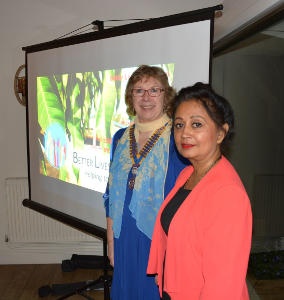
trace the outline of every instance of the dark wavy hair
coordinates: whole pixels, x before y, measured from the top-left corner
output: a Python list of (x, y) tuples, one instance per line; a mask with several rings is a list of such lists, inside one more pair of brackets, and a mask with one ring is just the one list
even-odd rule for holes
[(232, 140), (235, 133), (234, 130), (234, 113), (232, 108), (229, 102), (223, 97), (219, 95), (214, 91), (210, 85), (204, 83), (198, 82), (192, 86), (186, 87), (181, 89), (176, 96), (174, 100), (172, 110), (173, 115), (175, 117), (176, 111), (180, 104), (187, 101), (196, 100), (200, 102), (203, 106), (212, 120), (214, 121), (218, 128), (222, 128), (222, 127), (226, 122), (229, 126), (229, 129), (221, 145), (221, 152), (223, 153), (228, 151), (229, 142)]
[(172, 102), (176, 94), (175, 89), (169, 85), (168, 79), (167, 75), (162, 68), (154, 66), (145, 65), (141, 65), (133, 72), (129, 79), (126, 87), (125, 96), (125, 101), (127, 108), (127, 112), (129, 116), (135, 116), (136, 114), (134, 109), (133, 102), (132, 90), (135, 84), (139, 81), (146, 77), (147, 78), (151, 77), (159, 80), (162, 86), (165, 91), (164, 106), (164, 112), (168, 114), (169, 117), (171, 117), (172, 106)]

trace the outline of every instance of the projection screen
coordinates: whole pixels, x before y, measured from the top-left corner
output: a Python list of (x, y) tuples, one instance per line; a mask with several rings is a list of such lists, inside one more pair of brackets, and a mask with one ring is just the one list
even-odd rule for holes
[(158, 18), (81, 35), (30, 46), (23, 48), (26, 53), (27, 79), (27, 130), (28, 150), (29, 196), (24, 205), (37, 210), (37, 203), (44, 214), (44, 208), (56, 214), (52, 215), (60, 221), (64, 215), (77, 220), (75, 227), (80, 227), (80, 223), (93, 225), (104, 230), (106, 226), (104, 205), (102, 196), (108, 180), (109, 156), (112, 135), (120, 128), (127, 126), (131, 121), (126, 113), (124, 98), (124, 92), (127, 81), (132, 72), (141, 64), (145, 64), (161, 66), (167, 73), (171, 84), (178, 90), (199, 81), (210, 82), (210, 76), (214, 18), (214, 12), (219, 6), (195, 11)]

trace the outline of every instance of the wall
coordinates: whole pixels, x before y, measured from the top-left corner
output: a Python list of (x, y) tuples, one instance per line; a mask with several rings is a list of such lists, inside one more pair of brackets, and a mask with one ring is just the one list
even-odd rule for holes
[(284, 104), (283, 97), (284, 93), (283, 78), (284, 57), (254, 56), (250, 56), (240, 55), (232, 53), (218, 58), (214, 60), (213, 75), (213, 85), (218, 92), (223, 94), (232, 104), (236, 117), (236, 135), (232, 149), (231, 158), (242, 176), (250, 196), (252, 196), (253, 188), (253, 178), (255, 174), (281, 174), (284, 169), (284, 161), (283, 157), (284, 143), (284, 139), (280, 138), (283, 134), (283, 114)]
[[(284, 93), (283, 79), (284, 55), (280, 56), (256, 55), (250, 55), (240, 54), (236, 51), (219, 57), (214, 60), (213, 75), (213, 85), (217, 91), (226, 97), (230, 102), (234, 108), (236, 120), (236, 134), (230, 158), (242, 178), (251, 199), (253, 210), (255, 212), (254, 225), (254, 233), (257, 240), (260, 236), (267, 240), (270, 238), (280, 238), (276, 233), (276, 237), (271, 233), (267, 233), (268, 224), (260, 224), (256, 212), (262, 209), (261, 205), (266, 205), (269, 203), (261, 203), (260, 199), (255, 196), (257, 191), (254, 188), (254, 181), (255, 175), (263, 174), (276, 175), (284, 174), (284, 139), (282, 138), (284, 129), (283, 118), (284, 103), (283, 99)], [(278, 208), (275, 208), (274, 214), (278, 214), (279, 209), (283, 211), (283, 204), (280, 203)], [(268, 199), (265, 199), (269, 202), (273, 201), (273, 191), (271, 191)], [(284, 225), (281, 225), (283, 233)], [(273, 217), (269, 220), (273, 221)]]

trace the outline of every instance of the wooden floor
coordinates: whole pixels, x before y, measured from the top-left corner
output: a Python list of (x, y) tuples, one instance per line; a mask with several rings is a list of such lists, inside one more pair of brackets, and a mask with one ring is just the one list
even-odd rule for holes
[[(68, 283), (73, 283), (84, 282), (90, 280), (98, 280), (103, 273), (103, 270), (85, 269), (77, 269), (71, 272), (62, 272), (60, 264), (44, 264), (40, 265), (0, 265), (0, 300), (36, 300), (40, 299), (45, 300), (58, 299), (66, 294), (62, 288), (61, 284)], [(104, 300), (104, 294), (103, 290), (92, 290), (84, 293), (95, 300)], [(72, 300), (77, 300), (87, 299), (79, 295), (74, 295), (66, 298)], [(45, 287), (44, 286), (48, 288), (43, 290), (47, 292), (47, 296), (41, 297), (39, 295), (39, 288)]]
[(248, 274), (247, 278), (257, 294), (260, 299), (261, 300), (284, 300), (284, 279), (270, 280), (257, 280), (253, 275), (249, 274)]
[[(77, 269), (71, 272), (62, 272), (60, 264), (45, 264), (41, 265), (0, 265), (0, 300), (37, 300), (41, 299), (52, 300), (58, 299), (64, 295), (57, 293), (62, 290), (57, 288), (62, 286), (60, 285), (65, 283), (84, 282), (88, 280), (96, 280), (103, 274), (102, 270), (86, 269)], [(284, 300), (284, 279), (278, 280), (256, 280), (252, 275), (248, 275), (248, 279), (260, 298), (260, 300)], [(104, 295), (103, 290), (92, 290), (85, 293), (90, 297), (89, 299), (100, 300), (104, 300)], [(51, 288), (51, 291), (47, 290), (47, 296), (43, 297), (39, 297), (39, 288), (44, 286)], [(78, 295), (74, 295), (66, 298), (72, 300), (77, 300), (88, 299)], [(52, 293), (56, 293), (56, 295), (52, 295)]]

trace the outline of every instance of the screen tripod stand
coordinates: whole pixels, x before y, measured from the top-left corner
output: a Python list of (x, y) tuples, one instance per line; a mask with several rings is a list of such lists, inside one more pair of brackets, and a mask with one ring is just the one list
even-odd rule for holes
[[(89, 300), (95, 300), (95, 299), (84, 293), (91, 290), (102, 289), (103, 287), (104, 293), (104, 300), (110, 300), (110, 289), (112, 278), (113, 277), (107, 273), (110, 269), (109, 261), (107, 255), (107, 240), (105, 236), (103, 239), (103, 255), (102, 259), (103, 275), (98, 278), (99, 279), (94, 280), (90, 280), (81, 282), (66, 284), (56, 284), (49, 286), (44, 286), (40, 288), (38, 292), (40, 297), (44, 297), (51, 293), (51, 294), (56, 295), (63, 295), (56, 300), (61, 300), (66, 299), (74, 295), (79, 295)], [(101, 265), (98, 262), (97, 265)]]

